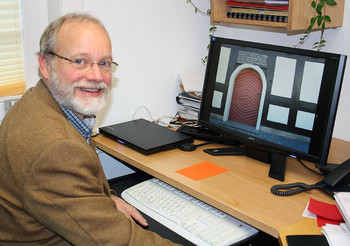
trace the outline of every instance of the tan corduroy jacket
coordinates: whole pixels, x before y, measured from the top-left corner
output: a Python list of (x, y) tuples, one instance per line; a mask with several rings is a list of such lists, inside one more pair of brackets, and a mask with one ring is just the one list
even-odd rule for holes
[(119, 212), (110, 196), (110, 190), (96, 152), (68, 121), (60, 107), (40, 81), (35, 87), (28, 90), (19, 102), (15, 104), (7, 114), (0, 127), (0, 245), (65, 245), (167, 245), (171, 243), (150, 232), (143, 229), (125, 217), (123, 213)]

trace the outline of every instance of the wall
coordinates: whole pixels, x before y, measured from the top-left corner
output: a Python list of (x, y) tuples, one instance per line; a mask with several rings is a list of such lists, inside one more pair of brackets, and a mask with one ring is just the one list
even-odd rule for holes
[[(142, 117), (150, 119), (146, 110), (139, 106), (146, 106), (154, 119), (167, 115), (174, 116), (177, 110), (175, 97), (179, 92), (177, 77), (177, 73), (191, 73), (204, 72), (205, 68), (200, 61), (207, 53), (208, 38), (210, 23), (209, 17), (194, 12), (194, 8), (184, 0), (123, 1), (119, 0), (75, 0), (73, 6), (69, 0), (32, 0), (23, 2), (24, 30), (27, 87), (34, 86), (38, 78), (35, 53), (38, 49), (39, 34), (47, 24), (49, 19), (53, 19), (58, 15), (74, 10), (83, 10), (100, 18), (105, 24), (110, 34), (113, 45), (113, 56), (120, 65), (114, 75), (112, 97), (108, 106), (98, 116), (98, 126), (115, 123)], [(288, 33), (283, 29), (255, 27), (240, 25), (218, 25), (217, 36), (282, 45), (291, 46), (297, 43), (303, 33)], [(350, 118), (347, 107), (350, 103), (350, 64), (346, 70), (342, 92), (333, 136), (339, 138), (350, 141), (350, 131), (348, 125)], [(350, 40), (350, 15), (344, 15), (344, 27), (325, 31), (327, 46), (322, 50), (350, 55), (350, 43), (343, 40)], [(210, 0), (192, 0), (200, 9), (207, 10), (210, 6)], [(318, 38), (319, 31), (313, 33), (304, 48), (310, 48), (312, 43)], [(346, 0), (345, 7), (345, 13), (350, 12), (350, 4)]]

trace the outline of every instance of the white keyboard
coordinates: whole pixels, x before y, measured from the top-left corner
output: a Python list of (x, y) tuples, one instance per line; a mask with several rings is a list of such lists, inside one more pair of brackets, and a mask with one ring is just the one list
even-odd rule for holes
[(143, 212), (170, 229), (193, 243), (197, 245), (229, 245), (237, 243), (258, 233), (258, 230), (199, 200), (155, 178), (154, 178), (138, 184), (125, 190), (121, 195), (123, 199), (136, 208)]

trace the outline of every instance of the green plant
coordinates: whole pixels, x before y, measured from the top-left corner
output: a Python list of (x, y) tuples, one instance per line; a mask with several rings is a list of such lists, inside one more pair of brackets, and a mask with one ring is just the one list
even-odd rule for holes
[(320, 28), (321, 28), (321, 31), (320, 40), (314, 43), (312, 49), (316, 49), (318, 51), (322, 50), (320, 49), (325, 46), (326, 41), (324, 37), (324, 33), (326, 25), (326, 22), (331, 22), (331, 20), (330, 16), (326, 15), (324, 12), (324, 7), (327, 5), (331, 6), (335, 6), (338, 4), (333, 0), (313, 0), (311, 3), (311, 7), (315, 10), (315, 14), (310, 20), (310, 22), (307, 30), (304, 34), (304, 36), (300, 38), (299, 42), (296, 46), (295, 44), (294, 47), (299, 47), (304, 44), (304, 43), (307, 39), (309, 36), (311, 31), (315, 24)]
[[(207, 11), (203, 11), (198, 8), (192, 1), (193, 0), (186, 0), (186, 2), (191, 4), (194, 8), (195, 9), (195, 13), (199, 13), (203, 15), (210, 16), (211, 12), (211, 11), (209, 8)], [(215, 34), (214, 33), (217, 29), (218, 28), (214, 25), (211, 25), (209, 29), (209, 37), (211, 41), (211, 37)], [(207, 61), (208, 57), (206, 56), (200, 60), (204, 65)], [(208, 44), (207, 49), (209, 49), (210, 45), (211, 44)]]

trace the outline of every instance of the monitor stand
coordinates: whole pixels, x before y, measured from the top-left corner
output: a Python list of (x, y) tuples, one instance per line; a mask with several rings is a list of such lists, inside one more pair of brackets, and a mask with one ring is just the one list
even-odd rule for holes
[(282, 181), (284, 181), (285, 177), (286, 167), (286, 161), (287, 157), (283, 155), (262, 150), (246, 146), (247, 147), (220, 148), (208, 149), (204, 149), (204, 152), (214, 156), (218, 156), (241, 155), (245, 155), (248, 157), (270, 164), (269, 177)]

